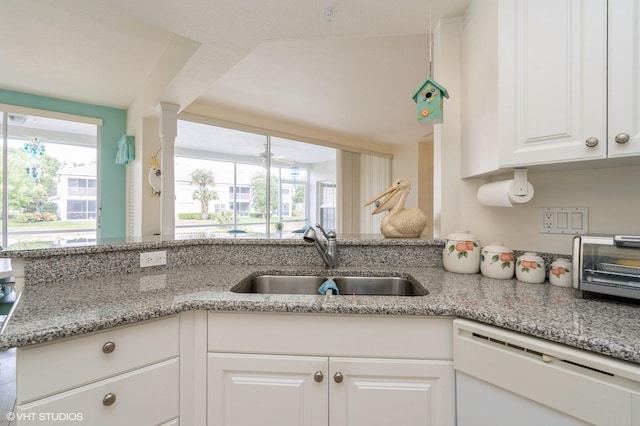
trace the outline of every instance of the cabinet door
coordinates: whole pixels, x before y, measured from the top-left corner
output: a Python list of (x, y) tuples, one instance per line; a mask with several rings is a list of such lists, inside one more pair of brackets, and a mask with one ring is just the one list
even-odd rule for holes
[[(640, 154), (640, 89), (640, 33), (637, 29), (640, 18), (640, 3), (636, 0), (610, 0), (609, 5), (609, 59), (609, 120), (608, 135), (609, 157), (622, 157)], [(629, 135), (629, 140), (622, 143), (625, 139), (624, 134)], [(615, 141), (617, 135), (619, 143)]]
[[(601, 158), (606, 157), (606, 29), (607, 19), (606, 0), (499, 0), (499, 51), (498, 78), (500, 162), (501, 167), (551, 163)], [(598, 144), (590, 148), (585, 143), (588, 138), (597, 138)]]
[(208, 353), (208, 426), (247, 426), (251, 425), (272, 426), (328, 426), (328, 394), (327, 383), (328, 361), (326, 357), (310, 357)]
[(452, 362), (445, 361), (396, 360), (379, 359), (330, 358), (330, 426), (386, 426), (391, 425), (414, 426), (428, 426), (455, 425), (455, 417), (454, 372)]

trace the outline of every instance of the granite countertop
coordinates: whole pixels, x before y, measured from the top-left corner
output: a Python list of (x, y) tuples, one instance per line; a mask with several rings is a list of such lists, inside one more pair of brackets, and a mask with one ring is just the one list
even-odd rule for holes
[[(363, 268), (345, 267), (329, 272), (319, 267), (240, 265), (204, 265), (170, 269), (148, 273), (143, 272), (70, 280), (42, 285), (27, 286), (17, 307), (0, 338), (0, 350), (11, 347), (29, 345), (196, 309), (224, 311), (338, 314), (447, 316), (471, 319), (635, 363), (640, 363), (640, 306), (613, 302), (577, 298), (575, 289), (554, 287), (548, 284), (527, 284), (512, 280), (489, 279), (479, 274), (463, 275), (447, 272), (441, 267), (371, 267)], [(413, 297), (364, 296), (277, 295), (244, 294), (229, 292), (232, 287), (251, 275), (282, 272), (294, 274), (315, 274), (338, 275), (343, 274), (382, 275), (409, 274), (429, 290), (429, 295)]]

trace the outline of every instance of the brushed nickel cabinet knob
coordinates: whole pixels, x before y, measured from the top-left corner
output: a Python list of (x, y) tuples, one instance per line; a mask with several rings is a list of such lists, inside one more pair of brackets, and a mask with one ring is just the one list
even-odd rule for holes
[(337, 383), (342, 383), (344, 379), (344, 377), (342, 373), (340, 372), (336, 372), (334, 376), (334, 381)]
[(314, 375), (314, 380), (319, 383), (323, 381), (324, 376), (322, 372), (320, 371), (316, 371)]
[(106, 342), (103, 346), (102, 348), (102, 352), (106, 354), (108, 353), (112, 353), (115, 349), (116, 348), (116, 344), (113, 342)]
[(585, 140), (585, 145), (588, 147), (593, 147), (597, 146), (599, 142), (598, 138), (594, 137), (590, 137)]
[(111, 393), (107, 393), (103, 398), (103, 402), (102, 400), (104, 406), (110, 406), (115, 403), (116, 399), (116, 398), (115, 394)]
[(616, 135), (614, 139), (616, 143), (623, 144), (627, 143), (630, 139), (630, 135), (627, 133), (620, 133)]

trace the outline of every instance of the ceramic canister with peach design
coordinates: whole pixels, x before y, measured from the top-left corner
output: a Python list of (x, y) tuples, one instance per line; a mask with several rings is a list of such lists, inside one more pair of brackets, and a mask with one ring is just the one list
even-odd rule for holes
[(481, 274), (489, 278), (502, 279), (510, 279), (514, 276), (515, 262), (513, 251), (503, 245), (503, 243), (492, 243), (481, 248)]
[(530, 283), (544, 283), (546, 274), (544, 259), (533, 252), (527, 252), (517, 258), (515, 270), (516, 276), (519, 281)]
[(480, 272), (480, 245), (478, 239), (467, 231), (461, 231), (449, 235), (446, 240), (445, 246), (443, 250), (443, 264), (445, 269), (451, 272), (466, 274), (472, 274)]
[(568, 260), (563, 258), (559, 258), (551, 263), (551, 268), (549, 274), (549, 280), (550, 284), (562, 287), (570, 287), (572, 284), (572, 263)]

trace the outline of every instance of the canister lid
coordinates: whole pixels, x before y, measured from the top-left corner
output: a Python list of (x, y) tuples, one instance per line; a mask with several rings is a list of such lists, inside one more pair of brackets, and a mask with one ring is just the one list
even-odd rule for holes
[(570, 267), (572, 264), (572, 262), (567, 259), (563, 258), (556, 258), (551, 264), (552, 267)]
[(504, 246), (505, 245), (501, 242), (493, 242), (483, 247), (483, 251), (484, 250), (488, 252), (504, 253), (508, 253), (512, 252), (512, 250)]
[(543, 258), (539, 256), (536, 252), (525, 252), (524, 254), (518, 257), (518, 260), (533, 261), (538, 261), (542, 262)]

